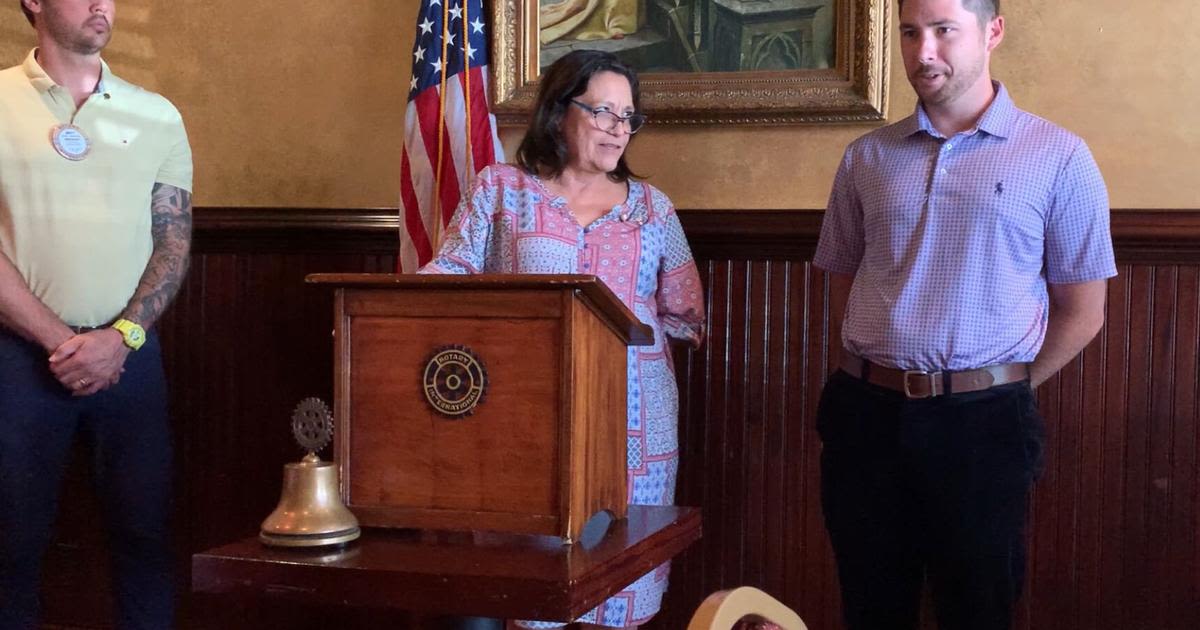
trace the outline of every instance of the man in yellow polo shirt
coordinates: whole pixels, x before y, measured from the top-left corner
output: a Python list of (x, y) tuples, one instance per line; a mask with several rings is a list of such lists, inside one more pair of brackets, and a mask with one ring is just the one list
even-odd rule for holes
[(114, 0), (18, 0), (37, 34), (38, 46), (19, 66), (0, 71), (0, 629), (37, 627), (38, 579), (55, 516), (58, 491), (73, 439), (81, 435), (92, 448), (92, 470), (107, 522), (120, 628), (167, 628), (173, 624), (173, 583), (167, 526), (170, 498), (170, 446), (165, 383), (158, 341), (151, 329), (179, 288), (187, 268), (191, 228), (191, 153), (179, 112), (165, 99), (115, 77), (99, 56), (113, 32)]

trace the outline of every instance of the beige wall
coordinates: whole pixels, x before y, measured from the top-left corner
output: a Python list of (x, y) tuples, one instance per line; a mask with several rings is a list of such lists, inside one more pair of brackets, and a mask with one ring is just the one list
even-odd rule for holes
[[(115, 73), (169, 97), (184, 114), (196, 161), (195, 202), (200, 205), (236, 206), (370, 207), (396, 205), (404, 104), (416, 1), (412, 0), (356, 0), (347, 3), (318, 0), (117, 0), (116, 33), (105, 55)], [(32, 32), (13, 0), (0, 0), (0, 61), (6, 66), (20, 61), (33, 41)]]
[[(247, 2), (243, 0), (118, 0), (117, 34), (106, 55), (117, 72), (171, 98), (185, 114), (197, 160), (197, 204), (223, 206), (395, 207), (403, 113), (417, 0), (357, 0), (351, 3), (305, 0)], [(1200, 131), (1191, 110), (1200, 100), (1200, 69), (1192, 60), (1200, 54), (1200, 4), (1192, 0), (1058, 0), (1054, 2), (1009, 0), (1005, 5), (1009, 32), (994, 61), (994, 73), (1008, 84), (1019, 105), (1074, 130), (1089, 141), (1108, 180), (1114, 207), (1200, 208)], [(632, 147), (631, 161), (684, 208), (813, 208), (823, 206), (834, 168), (846, 143), (872, 127), (866, 126), (801, 126), (773, 128), (649, 128)], [(13, 0), (0, 0), (0, 64), (17, 63), (33, 39)], [(909, 115), (914, 102), (897, 57), (893, 55), (891, 120)], [(503, 140), (511, 148), (520, 130), (506, 130)]]

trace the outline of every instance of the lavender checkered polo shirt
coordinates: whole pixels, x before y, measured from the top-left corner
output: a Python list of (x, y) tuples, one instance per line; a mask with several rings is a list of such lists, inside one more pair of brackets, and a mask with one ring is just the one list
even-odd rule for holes
[(912, 116), (859, 138), (847, 148), (834, 182), (814, 262), (828, 271), (855, 275), (843, 328), (843, 343), (848, 351), (877, 363), (902, 369), (961, 370), (1002, 363), (1032, 361), (1042, 346), (1047, 326), (1049, 301), (1046, 283), (1082, 283), (1116, 275), (1110, 232), (1108, 193), (1092, 154), (1080, 137), (1016, 107), (1004, 87), (996, 82), (997, 95), (974, 129), (946, 138), (935, 130), (920, 105)]

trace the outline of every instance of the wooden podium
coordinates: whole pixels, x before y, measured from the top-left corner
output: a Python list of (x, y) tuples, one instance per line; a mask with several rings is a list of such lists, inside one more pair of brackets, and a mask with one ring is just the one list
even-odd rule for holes
[(575, 542), (589, 518), (605, 509), (620, 519), (626, 515), (626, 398), (627, 346), (652, 344), (653, 334), (596, 277), (580, 275), (506, 275), (438, 276), (365, 274), (316, 274), (306, 280), (335, 287), (335, 422), (342, 498), (364, 526), (493, 531), (521, 534), (550, 534)]

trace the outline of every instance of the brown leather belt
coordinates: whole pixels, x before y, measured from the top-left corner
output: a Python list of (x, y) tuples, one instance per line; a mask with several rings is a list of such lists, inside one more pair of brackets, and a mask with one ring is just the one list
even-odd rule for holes
[(910, 399), (920, 399), (949, 394), (981, 391), (992, 387), (1029, 379), (1029, 363), (1012, 363), (996, 365), (970, 370), (950, 372), (946, 371), (931, 372), (916, 370), (902, 370), (878, 365), (844, 352), (840, 368), (850, 375), (870, 383), (900, 392)]

